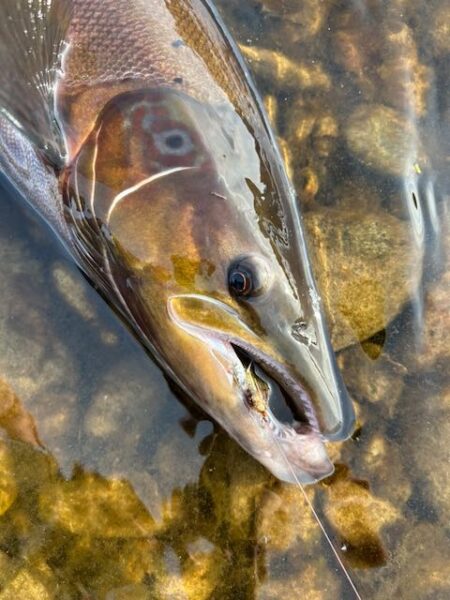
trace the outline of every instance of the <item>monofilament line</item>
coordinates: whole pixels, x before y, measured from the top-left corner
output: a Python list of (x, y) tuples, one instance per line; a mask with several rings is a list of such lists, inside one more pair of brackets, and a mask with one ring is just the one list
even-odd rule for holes
[(294, 470), (277, 439), (273, 437), (275, 444), (279, 450), (281, 455), (303, 495), (328, 544), (330, 547), (351, 588), (358, 600), (363, 600), (357, 589), (339, 554), (318, 515), (303, 486), (296, 475)]

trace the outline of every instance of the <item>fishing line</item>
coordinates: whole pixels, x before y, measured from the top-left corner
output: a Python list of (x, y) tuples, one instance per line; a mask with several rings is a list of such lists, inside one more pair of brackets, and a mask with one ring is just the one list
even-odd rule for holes
[(322, 532), (336, 559), (357, 599), (362, 600), (362, 598), (357, 589), (352, 579), (339, 554), (318, 515), (303, 486), (296, 475), (296, 474), (281, 445), (275, 437), (273, 437), (273, 441), (279, 450), (281, 455), (303, 495), (306, 502), (310, 509)]

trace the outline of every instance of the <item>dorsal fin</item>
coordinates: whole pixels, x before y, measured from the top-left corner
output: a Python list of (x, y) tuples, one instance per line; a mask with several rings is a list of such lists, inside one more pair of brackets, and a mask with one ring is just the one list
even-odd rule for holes
[(53, 162), (59, 162), (64, 154), (64, 144), (55, 117), (54, 102), (55, 84), (67, 35), (72, 7), (72, 0), (1, 0), (0, 5), (0, 112), (6, 115), (13, 124), (22, 130), (29, 139)]

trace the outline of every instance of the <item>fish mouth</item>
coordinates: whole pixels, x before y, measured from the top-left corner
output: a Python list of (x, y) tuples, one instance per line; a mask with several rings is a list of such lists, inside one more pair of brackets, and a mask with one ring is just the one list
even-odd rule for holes
[(312, 402), (305, 388), (301, 387), (294, 379), (287, 374), (285, 369), (270, 357), (250, 346), (237, 340), (231, 340), (230, 345), (245, 370), (250, 373), (254, 380), (262, 380), (270, 388), (270, 392), (267, 396), (267, 403), (264, 408), (261, 398), (255, 398), (255, 389), (251, 386), (245, 387), (245, 401), (249, 407), (258, 410), (265, 415), (270, 428), (282, 438), (291, 435), (313, 433), (321, 436), (318, 420)]
[[(273, 472), (281, 479), (292, 482), (313, 483), (331, 474), (334, 468), (328, 457), (316, 412), (308, 391), (291, 376), (286, 368), (271, 357), (251, 345), (236, 339), (230, 339), (228, 342), (241, 366), (240, 373), (245, 375), (237, 378), (241, 388), (243, 400), (252, 416), (273, 441), (273, 451), (265, 449), (265, 457), (257, 456)], [(252, 448), (251, 453), (256, 456), (257, 452)]]
[[(176, 325), (209, 349), (208, 353), (218, 367), (217, 378), (212, 384), (219, 392), (220, 402), (216, 405), (207, 400), (203, 404), (205, 408), (247, 452), (263, 464), (279, 479), (292, 483), (314, 483), (331, 474), (334, 468), (328, 457), (318, 418), (311, 397), (306, 388), (290, 372), (290, 368), (257, 347), (255, 343), (216, 329), (203, 321), (188, 319), (178, 311), (183, 308), (181, 302), (192, 301), (192, 296), (185, 295), (172, 298), (168, 305), (170, 317)], [(232, 311), (215, 300), (206, 299), (209, 305), (220, 308), (223, 319), (231, 315), (234, 323), (235, 316)], [(255, 334), (240, 322), (244, 336), (251, 339)], [(202, 397), (194, 392), (195, 399), (202, 406)], [(227, 387), (233, 396), (227, 400)]]

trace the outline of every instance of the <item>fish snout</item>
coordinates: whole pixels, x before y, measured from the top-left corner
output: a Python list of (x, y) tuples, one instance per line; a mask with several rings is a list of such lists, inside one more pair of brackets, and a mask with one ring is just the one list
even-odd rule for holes
[(231, 307), (213, 298), (190, 295), (178, 295), (169, 300), (169, 312), (174, 323), (192, 338), (197, 347), (202, 349), (203, 362), (196, 370), (196, 377), (207, 381), (209, 399), (205, 409), (252, 455), (283, 481), (311, 483), (330, 474), (334, 469), (327, 455), (321, 428), (321, 416), (317, 411), (310, 391), (301, 378), (297, 377), (294, 369), (282, 359), (266, 340), (262, 340), (245, 324)]

